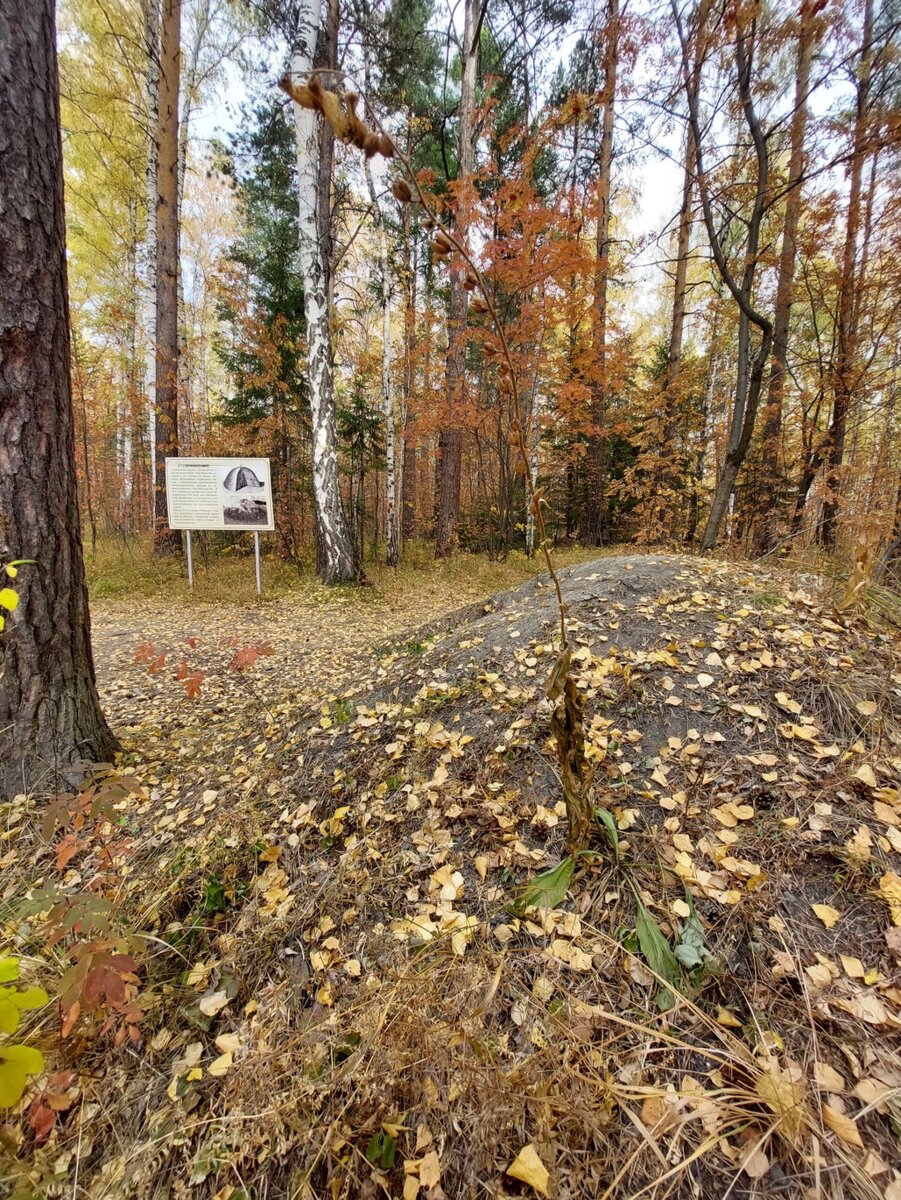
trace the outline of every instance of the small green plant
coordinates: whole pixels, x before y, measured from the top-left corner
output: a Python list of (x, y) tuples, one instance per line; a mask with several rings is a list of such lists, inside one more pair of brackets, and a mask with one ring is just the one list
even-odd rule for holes
[(781, 596), (771, 591), (763, 590), (754, 594), (750, 599), (750, 605), (757, 610), (764, 611), (775, 609), (782, 603)]
[(339, 726), (347, 724), (353, 719), (354, 713), (354, 707), (350, 700), (340, 697), (334, 701), (332, 708), (332, 719), (334, 724)]
[[(15, 611), (19, 602), (19, 596), (15, 589), (7, 585), (0, 589), (0, 609), (10, 613)], [(20, 566), (33, 564), (35, 560), (15, 560), (4, 565), (2, 569), (6, 576), (12, 580), (16, 579)], [(4, 613), (0, 610), (0, 632), (4, 631), (6, 620)]]
[(405, 652), (409, 655), (420, 655), (424, 653), (427, 647), (422, 643), (414, 640), (410, 640), (405, 645)]
[[(43, 1054), (34, 1047), (5, 1040), (0, 1044), (0, 1107), (10, 1107), (18, 1103), (27, 1085), (28, 1077), (39, 1074), (44, 1070)], [(4, 986), (19, 980), (19, 964), (16, 958), (0, 958), (0, 1032), (7, 1035), (13, 1034), (18, 1030), (23, 1012), (43, 1007), (49, 1000), (47, 993), (40, 987), (23, 988)]]

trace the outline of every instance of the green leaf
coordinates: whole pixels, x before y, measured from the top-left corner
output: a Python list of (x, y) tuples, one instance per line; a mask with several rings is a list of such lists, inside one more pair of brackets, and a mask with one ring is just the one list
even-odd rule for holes
[(614, 852), (615, 861), (619, 863), (619, 841), (618, 832), (614, 818), (610, 811), (605, 808), (598, 807), (594, 810), (596, 818), (606, 831), (609, 840)]
[(5, 587), (0, 590), (0, 607), (5, 608), (12, 613), (17, 608), (19, 601), (18, 594), (11, 588)]
[(704, 938), (704, 931), (690, 895), (686, 897), (690, 909), (689, 917), (685, 920), (680, 938), (674, 948), (675, 957), (684, 969), (690, 971), (703, 965), (710, 956)]
[(19, 964), (17, 959), (10, 957), (0, 959), (0, 983), (6, 983), (18, 979), (19, 973)]
[(40, 987), (34, 986), (12, 994), (10, 998), (15, 1005), (21, 1010), (29, 1010), (41, 1008), (49, 1002), (49, 997), (45, 990)]
[(537, 876), (523, 888), (514, 906), (519, 911), (529, 907), (541, 907), (554, 908), (563, 900), (569, 887), (575, 868), (575, 859), (565, 858), (556, 867)]
[[(20, 1010), (7, 995), (0, 995), (0, 1032), (10, 1034), (16, 1031), (20, 1022)], [(10, 989), (2, 989), (3, 992), (9, 993)]]
[(35, 1048), (24, 1045), (9, 1045), (0, 1048), (0, 1107), (10, 1107), (16, 1104), (24, 1092), (28, 1076), (41, 1073), (44, 1069), (43, 1055)]
[[(675, 986), (679, 984), (681, 978), (679, 963), (670, 945), (656, 921), (640, 900), (636, 897), (638, 909), (636, 923), (636, 932), (641, 953), (651, 970), (663, 980)], [(656, 999), (657, 1006), (662, 1012), (673, 1006), (674, 996), (668, 987), (663, 986), (659, 989)]]

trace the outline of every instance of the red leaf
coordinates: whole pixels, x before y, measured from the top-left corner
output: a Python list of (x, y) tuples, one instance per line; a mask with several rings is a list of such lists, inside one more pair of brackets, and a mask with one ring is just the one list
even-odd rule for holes
[(79, 1001), (75, 1001), (68, 1009), (64, 1011), (60, 1034), (62, 1039), (66, 1038), (71, 1032), (80, 1017), (81, 1011), (81, 1005)]
[(184, 680), (183, 684), (188, 699), (195, 699), (199, 697), (201, 693), (204, 676), (203, 672), (199, 671), (195, 671)]
[(28, 1115), (28, 1123), (34, 1132), (36, 1142), (41, 1143), (48, 1138), (56, 1122), (56, 1112), (44, 1104), (42, 1097), (38, 1097), (31, 1105)]
[(81, 846), (75, 834), (67, 834), (63, 838), (57, 845), (56, 850), (56, 870), (59, 871), (63, 869), (80, 850)]

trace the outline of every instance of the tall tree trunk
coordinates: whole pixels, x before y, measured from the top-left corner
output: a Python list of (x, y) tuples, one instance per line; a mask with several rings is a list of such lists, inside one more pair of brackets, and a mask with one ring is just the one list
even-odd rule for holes
[(159, 150), (157, 201), (156, 385), (157, 440), (154, 551), (157, 555), (178, 553), (181, 548), (181, 533), (168, 527), (165, 480), (165, 459), (179, 454), (178, 371), (179, 353), (178, 306), (178, 148), (181, 0), (163, 0), (163, 16), (161, 30)]
[(835, 546), (848, 411), (851, 403), (854, 385), (853, 376), (857, 355), (857, 322), (855, 318), (857, 291), (861, 283), (857, 257), (861, 212), (861, 197), (863, 170), (868, 151), (867, 132), (872, 65), (873, 19), (873, 0), (865, 0), (863, 32), (859, 66), (856, 74), (857, 88), (846, 232), (839, 292), (836, 338), (836, 355), (832, 375), (833, 404), (828, 439), (826, 482), (830, 492), (823, 506), (819, 536), (823, 545), (831, 549)]
[(160, 0), (143, 0), (144, 22), (144, 48), (147, 68), (145, 117), (147, 132), (147, 154), (145, 179), (146, 219), (144, 235), (140, 248), (138, 270), (141, 283), (141, 310), (143, 361), (143, 391), (147, 425), (150, 489), (150, 524), (155, 525), (156, 499), (156, 341), (157, 188), (158, 184), (160, 68)]
[(598, 162), (598, 181), (595, 277), (594, 281), (593, 334), (595, 365), (595, 377), (591, 386), (591, 411), (592, 431), (588, 442), (585, 523), (582, 539), (586, 545), (602, 546), (606, 533), (606, 494), (607, 450), (606, 412), (607, 402), (607, 298), (611, 250), (610, 227), (611, 171), (613, 152), (613, 132), (619, 45), (619, 0), (609, 0), (604, 35), (604, 94), (602, 124)]
[(663, 416), (660, 451), (659, 485), (656, 489), (659, 499), (652, 537), (675, 537), (675, 498), (685, 465), (676, 461), (677, 411), (679, 396), (679, 377), (681, 372), (686, 311), (688, 267), (692, 221), (692, 200), (694, 188), (695, 152), (693, 128), (689, 123), (686, 134), (682, 197), (678, 221), (675, 268), (673, 286), (673, 301), (663, 398)]
[(791, 124), (787, 190), (773, 327), (773, 347), (762, 435), (763, 446), (761, 479), (757, 499), (757, 524), (754, 549), (757, 554), (766, 554), (776, 546), (782, 522), (782, 503), (786, 488), (782, 456), (782, 416), (797, 245), (797, 233), (802, 197), (801, 184), (805, 161), (805, 138), (808, 112), (807, 103), (812, 56), (815, 43), (812, 0), (802, 0), (799, 17), (800, 23), (797, 54), (794, 105)]
[[(404, 314), (403, 412), (403, 441), (401, 495), (401, 538), (406, 541), (414, 537), (416, 530), (417, 501), (416, 448), (412, 440), (411, 427), (414, 419), (413, 404), (413, 352), (415, 337), (417, 278), (416, 258), (412, 244), (412, 231), (409, 205), (403, 205), (402, 210), (402, 223), (404, 254), (404, 289), (405, 293)], [(411, 122), (408, 122), (408, 135), (407, 152), (408, 158), (411, 150)]]
[[(460, 506), (463, 432), (454, 411), (460, 400), (465, 373), (468, 296), (464, 286), (465, 266), (457, 262), (452, 268), (446, 371), (445, 422), (440, 432), (439, 445), (436, 557), (450, 556), (457, 547)], [(465, 189), (474, 169), (474, 114), (478, 48), (479, 0), (466, 0), (463, 39), (463, 62), (458, 120), (458, 154), (457, 181)], [(458, 194), (456, 233), (462, 239), (466, 238), (467, 200)]]
[[(328, 585), (351, 582), (358, 578), (357, 557), (341, 494), (338, 467), (336, 412), (333, 387), (333, 370), (329, 302), (330, 189), (331, 181), (332, 140), (318, 114), (293, 102), (297, 156), (299, 216), (299, 256), (303, 287), (308, 349), (308, 382), (313, 431), (313, 482), (317, 527), (317, 572)], [(299, 6), (291, 68), (295, 82), (304, 83), (312, 70), (322, 17), (321, 0), (303, 0)]]
[(16, 584), (20, 604), (0, 635), (0, 799), (29, 789), (54, 790), (79, 775), (81, 763), (109, 759), (117, 745), (100, 711), (93, 664), (76, 484), (58, 81), (53, 0), (4, 0), (0, 15), (0, 210), (3, 214), (4, 247), (0, 259), (0, 561), (18, 558), (35, 559), (35, 564), (21, 568)]
[[(702, 0), (695, 19), (694, 71), (689, 64), (689, 49), (676, 0), (670, 1), (680, 43), (689, 120), (694, 138), (698, 188), (711, 251), (720, 277), (739, 307), (738, 356), (735, 391), (730, 420), (726, 453), (701, 541), (701, 550), (708, 553), (715, 545), (752, 438), (766, 366), (772, 342), (772, 322), (754, 307), (753, 296), (762, 224), (765, 215), (769, 176), (769, 150), (753, 100), (752, 90), (755, 25), (753, 19), (735, 29), (735, 55), (738, 95), (753, 147), (756, 171), (753, 204), (746, 222), (747, 232), (743, 258), (744, 268), (739, 279), (733, 274), (717, 226), (705, 171), (699, 107), (700, 77), (704, 51), (704, 31), (710, 8), (710, 0)], [(751, 359), (751, 325), (758, 329), (758, 346)]]
[(382, 341), (381, 374), (383, 412), (385, 419), (385, 516), (386, 562), (389, 567), (397, 567), (399, 557), (399, 536), (396, 501), (395, 432), (395, 420), (391, 373), (391, 285), (387, 234), (370, 166), (367, 160), (365, 170), (372, 208), (378, 231), (380, 260), (380, 283), (382, 294)]

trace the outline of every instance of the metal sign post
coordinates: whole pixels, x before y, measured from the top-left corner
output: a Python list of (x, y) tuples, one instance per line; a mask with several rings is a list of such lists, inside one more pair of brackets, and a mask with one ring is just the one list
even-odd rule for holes
[(257, 594), (262, 597), (261, 547), (260, 532), (275, 530), (271, 483), (270, 460), (262, 458), (170, 457), (165, 459), (168, 525), (172, 529), (186, 530), (187, 536), (187, 559), (189, 584), (193, 590), (194, 576), (192, 549), (192, 530), (211, 530), (227, 532), (253, 531), (254, 537), (255, 570)]

